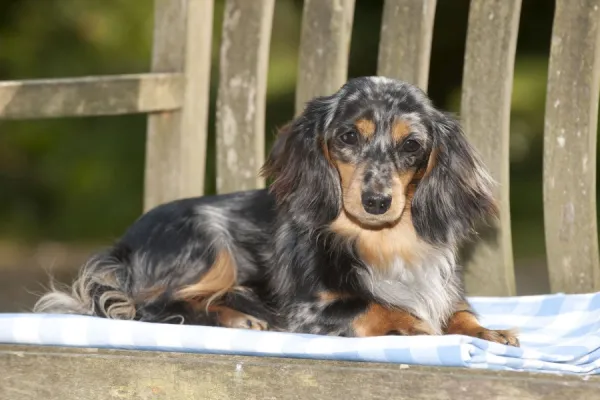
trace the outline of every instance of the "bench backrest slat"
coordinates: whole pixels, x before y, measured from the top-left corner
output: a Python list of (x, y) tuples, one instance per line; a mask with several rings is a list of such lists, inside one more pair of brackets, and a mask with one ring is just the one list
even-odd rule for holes
[(259, 188), (264, 186), (264, 179), (259, 176), (259, 171), (264, 160), (265, 116), (266, 90), (271, 31), (274, 8), (274, 0), (226, 0), (221, 41), (219, 84), (217, 104), (217, 153), (216, 157), (217, 169), (217, 193), (227, 193), (233, 191)]
[(338, 90), (347, 80), (348, 62), (354, 11), (355, 0), (304, 0), (298, 72), (295, 101), (297, 114), (301, 113), (307, 101), (317, 96), (331, 94)]
[(177, 198), (202, 195), (204, 184), (210, 79), (213, 11), (213, 0), (155, 0), (155, 22), (153, 48), (152, 72), (179, 72), (184, 74), (186, 83), (183, 95), (182, 110), (151, 113), (148, 117), (146, 152), (145, 179), (144, 210)]
[(547, 91), (544, 135), (544, 203), (546, 246), (551, 290), (570, 293), (587, 292), (600, 290), (600, 277), (596, 212), (596, 143), (599, 95), (600, 91), (600, 0), (557, 0), (553, 29)]
[(377, 74), (388, 77), (403, 80), (416, 85), (426, 91), (428, 83), (432, 39), (436, 6), (436, 0), (415, 1), (411, 0), (386, 0), (384, 4), (378, 57)]
[(498, 183), (495, 193), (500, 208), (499, 233), (477, 246), (470, 262), (466, 267), (465, 282), (470, 295), (512, 295), (516, 293), (512, 252), (509, 195), (509, 133), (510, 111), (516, 43), (520, 12), (521, 0), (472, 0), (470, 6), (461, 103), (461, 119), (466, 135), (481, 154), (493, 177)]

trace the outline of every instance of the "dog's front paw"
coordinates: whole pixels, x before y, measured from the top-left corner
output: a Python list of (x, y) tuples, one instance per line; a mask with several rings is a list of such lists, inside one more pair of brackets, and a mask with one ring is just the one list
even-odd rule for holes
[(479, 338), (488, 341), (516, 347), (520, 347), (520, 343), (515, 332), (512, 330), (492, 330), (479, 326), (475, 326), (473, 327), (469, 327), (469, 329), (462, 329), (454, 330), (447, 333), (462, 335)]
[(399, 326), (392, 330), (387, 333), (387, 335), (409, 336), (430, 335), (434, 335), (435, 331), (433, 329), (429, 324), (425, 322), (420, 320), (416, 320), (413, 325), (403, 325)]
[(359, 337), (398, 335), (406, 336), (427, 335), (431, 335), (435, 334), (434, 329), (425, 321), (417, 317), (402, 309), (388, 308), (378, 304), (372, 304), (365, 313), (357, 317), (353, 322), (354, 334)]
[(268, 324), (264, 321), (248, 315), (242, 314), (234, 318), (233, 318), (228, 321), (228, 326), (232, 328), (245, 329), (256, 330), (263, 331), (268, 330)]
[(517, 337), (515, 332), (511, 330), (492, 330), (481, 327), (480, 330), (476, 331), (472, 336), (476, 337), (493, 342), (516, 347), (520, 347), (520, 343)]
[(218, 322), (220, 326), (224, 327), (240, 329), (247, 329), (252, 330), (265, 331), (269, 329), (267, 322), (250, 315), (225, 307), (215, 307), (212, 311), (217, 313)]

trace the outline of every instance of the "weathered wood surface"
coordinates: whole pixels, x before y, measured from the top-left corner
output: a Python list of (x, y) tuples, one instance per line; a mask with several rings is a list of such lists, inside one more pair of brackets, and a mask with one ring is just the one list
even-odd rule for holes
[(437, 0), (425, 0), (421, 1), (407, 0), (386, 0), (384, 4), (378, 59), (378, 75), (385, 76), (406, 81), (416, 85), (426, 91), (428, 84), (431, 48), (435, 13)]
[(544, 142), (544, 204), (546, 244), (551, 292), (580, 293), (600, 290), (600, 273), (596, 216), (596, 155), (598, 106), (600, 86), (600, 37), (600, 0), (557, 0), (553, 29), (547, 91)]
[(217, 104), (217, 180), (216, 185), (218, 194), (263, 187), (265, 183), (259, 172), (265, 157), (265, 123), (266, 89), (271, 31), (274, 8), (274, 0), (227, 0), (225, 6), (220, 57), (219, 86)]
[(304, 108), (306, 102), (317, 96), (333, 94), (347, 81), (348, 61), (353, 21), (355, 0), (305, 0), (303, 11), (298, 73), (295, 103), (296, 114), (300, 114)]
[(210, 78), (213, 12), (213, 0), (155, 0), (155, 20), (153, 50), (152, 72), (179, 72), (185, 75), (185, 85), (181, 110), (149, 114), (147, 134), (145, 180), (144, 210), (177, 198), (202, 195), (204, 188), (205, 164)]
[(472, 295), (505, 296), (516, 294), (511, 235), (509, 192), (509, 134), (510, 112), (515, 52), (521, 4), (521, 0), (472, 0), (470, 6), (469, 22), (466, 47), (461, 110), (463, 127), (472, 144), (476, 147), (498, 184), (494, 194), (499, 203), (500, 215), (497, 224), (499, 229), (496, 234), (488, 235), (484, 230), (481, 237), (486, 239), (475, 248), (470, 262), (466, 265), (465, 282), (468, 293)]
[(14, 81), (0, 81), (0, 119), (23, 119), (116, 115), (178, 109), (182, 105), (184, 82), (182, 74), (155, 73), (157, 74), (141, 74), (54, 79)]
[(164, 398), (173, 399), (381, 399), (447, 399), (478, 400), (485, 399), (588, 400), (597, 398), (600, 391), (600, 378), (594, 377), (586, 380), (580, 377), (508, 372), (481, 371), (458, 368), (432, 368), (387, 364), (301, 360), (255, 357), (200, 355), (152, 352), (0, 346), (0, 399), (20, 400), (35, 398), (51, 400), (138, 399)]

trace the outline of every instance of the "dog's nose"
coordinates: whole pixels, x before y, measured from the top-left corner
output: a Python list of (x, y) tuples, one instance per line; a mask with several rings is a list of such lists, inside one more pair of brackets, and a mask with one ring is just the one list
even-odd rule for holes
[(363, 192), (361, 197), (364, 210), (370, 214), (378, 215), (383, 214), (390, 208), (392, 199), (391, 196), (378, 194), (371, 192)]

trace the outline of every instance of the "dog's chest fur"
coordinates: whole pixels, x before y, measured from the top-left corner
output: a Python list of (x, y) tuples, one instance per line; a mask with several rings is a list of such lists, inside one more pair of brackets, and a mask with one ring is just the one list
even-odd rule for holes
[(341, 235), (355, 240), (355, 247), (360, 258), (367, 267), (359, 269), (359, 277), (365, 289), (383, 304), (401, 308), (428, 322), (436, 333), (442, 333), (442, 328), (452, 313), (454, 305), (460, 301), (460, 284), (457, 274), (454, 254), (450, 248), (436, 248), (420, 240), (411, 222), (410, 210), (407, 209), (400, 223), (393, 228), (374, 231), (364, 230), (353, 223), (342, 213), (332, 225), (332, 230)]
[(459, 283), (456, 275), (453, 255), (439, 250), (433, 250), (422, 258), (415, 260), (409, 264), (401, 257), (394, 258), (384, 269), (380, 266), (374, 267), (369, 266), (367, 270), (361, 271), (361, 279), (366, 289), (370, 291), (381, 303), (401, 308), (428, 322), (436, 333), (441, 334), (444, 325), (452, 313), (454, 305), (460, 300)]

